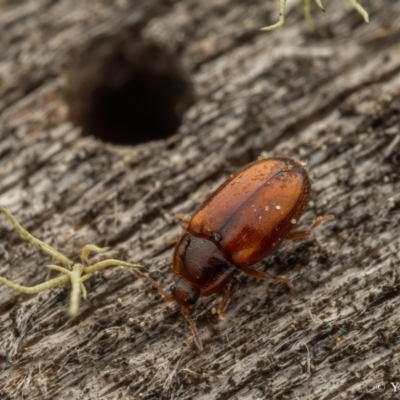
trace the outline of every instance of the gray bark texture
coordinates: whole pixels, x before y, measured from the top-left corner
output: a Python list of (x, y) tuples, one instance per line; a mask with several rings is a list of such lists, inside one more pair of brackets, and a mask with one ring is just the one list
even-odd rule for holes
[[(0, 6), (0, 200), (31, 233), (75, 260), (86, 243), (112, 247), (109, 254), (97, 255), (94, 259), (116, 258), (146, 266), (148, 274), (167, 290), (175, 280), (171, 266), (173, 248), (182, 231), (174, 213), (193, 214), (203, 201), (234, 171), (261, 156), (286, 156), (306, 161), (312, 178), (312, 199), (298, 226), (307, 229), (318, 215), (332, 214), (336, 217), (303, 241), (286, 242), (256, 268), (275, 275), (286, 275), (298, 292), (293, 297), (282, 283), (258, 281), (238, 273), (227, 309), (228, 320), (222, 321), (215, 314), (220, 295), (200, 298), (193, 314), (206, 350), (200, 354), (190, 339), (192, 332), (177, 306), (164, 301), (149, 283), (136, 279), (128, 269), (116, 267), (95, 274), (87, 283), (88, 297), (73, 320), (66, 316), (71, 287), (65, 286), (27, 296), (0, 285), (0, 399), (319, 399), (400, 399), (400, 329), (400, 1), (360, 0), (372, 20), (368, 26), (346, 0), (326, 2), (324, 15), (312, 3), (317, 33), (310, 35), (302, 15), (303, 1), (289, 1), (285, 26), (270, 33), (258, 29), (277, 20), (278, 1), (256, 0), (175, 1), (161, 0), (79, 1), (69, 0), (2, 0)], [(174, 137), (133, 146), (115, 146), (85, 134), (69, 120), (65, 95), (68, 67), (77, 49), (105, 34), (115, 34), (129, 26), (137, 27), (143, 40), (149, 40), (178, 57), (194, 87), (195, 99)], [(58, 275), (44, 267), (55, 261), (19, 237), (4, 216), (0, 215), (0, 276), (30, 287)]]

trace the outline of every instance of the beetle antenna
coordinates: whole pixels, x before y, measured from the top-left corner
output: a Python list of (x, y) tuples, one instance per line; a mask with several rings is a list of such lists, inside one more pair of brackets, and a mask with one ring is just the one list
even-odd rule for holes
[(166, 293), (158, 283), (156, 283), (153, 279), (148, 276), (133, 269), (131, 269), (132, 274), (136, 276), (138, 278), (144, 279), (145, 280), (155, 287), (158, 291), (164, 298), (167, 302), (171, 302), (175, 301), (174, 297), (173, 296)]
[(197, 328), (195, 322), (191, 316), (190, 315), (190, 311), (189, 307), (182, 307), (182, 312), (185, 317), (189, 323), (192, 331), (194, 340), (200, 352), (204, 351), (203, 350), (203, 347), (202, 342), (199, 336)]

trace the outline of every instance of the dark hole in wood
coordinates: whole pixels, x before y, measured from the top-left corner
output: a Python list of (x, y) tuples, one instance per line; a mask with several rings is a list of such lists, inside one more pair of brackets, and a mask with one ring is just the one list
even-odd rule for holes
[(178, 58), (155, 43), (142, 40), (136, 35), (123, 32), (118, 34), (98, 37), (82, 48), (76, 51), (67, 73), (67, 80), (64, 91), (69, 110), (69, 118), (75, 124), (82, 127), (84, 135), (94, 135), (104, 141), (119, 144), (136, 144), (166, 138), (177, 132), (184, 114), (194, 101), (193, 87)]

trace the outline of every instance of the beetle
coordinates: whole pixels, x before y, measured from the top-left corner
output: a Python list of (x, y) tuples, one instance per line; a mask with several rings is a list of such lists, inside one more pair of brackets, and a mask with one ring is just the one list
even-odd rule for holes
[(180, 306), (191, 327), (194, 339), (200, 351), (203, 347), (195, 323), (190, 314), (199, 296), (209, 296), (223, 288), (228, 287), (218, 308), (218, 313), (221, 319), (225, 319), (224, 309), (229, 295), (229, 283), (233, 275), (239, 270), (256, 279), (283, 281), (294, 292), (291, 282), (284, 276), (271, 276), (252, 267), (259, 262), (278, 247), (284, 239), (294, 240), (306, 237), (318, 227), (322, 221), (332, 219), (331, 215), (319, 216), (309, 230), (292, 232), (292, 228), (296, 225), (309, 201), (311, 187), (309, 176), (304, 164), (293, 159), (280, 157), (259, 160), (240, 169), (218, 188), (201, 206), (189, 221), (183, 225), (185, 231), (176, 245), (173, 256), (173, 272), (179, 279), (171, 288), (171, 294), (167, 294), (154, 280), (136, 270), (131, 270), (134, 275), (145, 279), (153, 285), (167, 301), (174, 302)]

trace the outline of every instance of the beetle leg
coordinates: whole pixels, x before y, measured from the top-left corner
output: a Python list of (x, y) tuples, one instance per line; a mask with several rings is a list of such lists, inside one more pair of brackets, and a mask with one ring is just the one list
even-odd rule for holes
[(158, 291), (164, 298), (167, 302), (174, 302), (175, 300), (172, 296), (166, 293), (161, 287), (161, 286), (156, 283), (153, 279), (146, 275), (137, 271), (138, 270), (131, 269), (132, 274), (136, 276), (138, 278), (144, 279), (145, 280), (155, 287)]
[(203, 350), (203, 347), (202, 342), (199, 336), (197, 328), (195, 322), (190, 315), (190, 308), (188, 307), (182, 307), (182, 312), (186, 319), (189, 323), (192, 331), (194, 340), (200, 352), (204, 351)]
[(273, 280), (285, 283), (289, 288), (292, 295), (295, 295), (296, 293), (290, 281), (284, 276), (272, 276), (268, 274), (246, 266), (240, 266), (239, 269), (246, 274), (254, 278), (262, 280)]
[(191, 216), (186, 214), (176, 213), (175, 212), (174, 217), (177, 219), (181, 221), (181, 226), (183, 230), (187, 230), (189, 224), (191, 219)]
[(309, 230), (305, 231), (300, 231), (292, 232), (287, 235), (285, 239), (288, 240), (296, 240), (301, 239), (310, 235), (323, 221), (327, 220), (331, 220), (335, 217), (332, 215), (326, 215), (324, 216), (319, 216), (314, 222), (312, 226)]
[(225, 320), (227, 317), (227, 316), (224, 312), (227, 302), (231, 293), (231, 288), (232, 284), (231, 283), (227, 283), (229, 284), (227, 285), (223, 296), (217, 310), (218, 315), (221, 320)]

